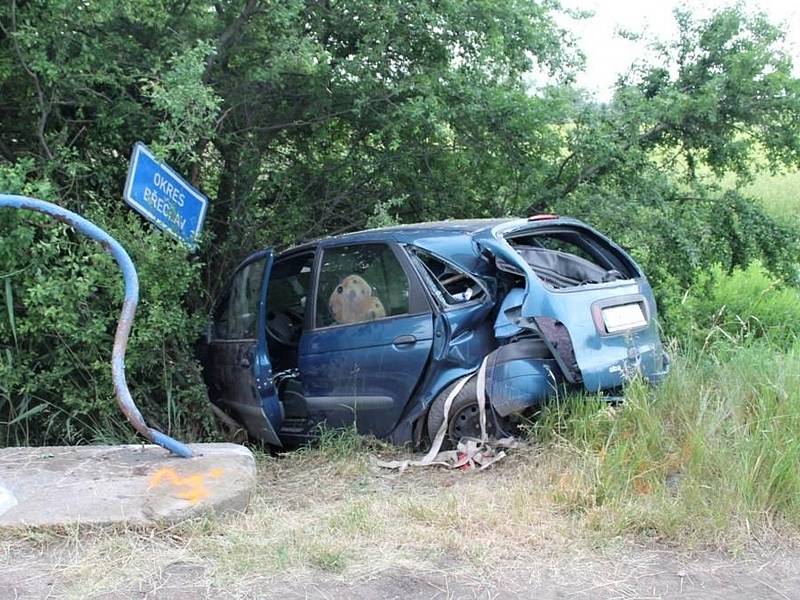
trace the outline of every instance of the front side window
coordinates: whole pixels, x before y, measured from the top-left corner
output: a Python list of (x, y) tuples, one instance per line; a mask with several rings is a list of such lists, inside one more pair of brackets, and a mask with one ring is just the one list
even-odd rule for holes
[(360, 323), (409, 313), (409, 282), (406, 274), (391, 248), (385, 244), (344, 245), (325, 250), (322, 258), (317, 295), (316, 327)]
[(266, 329), (270, 342), (271, 356), (275, 359), (274, 365), (282, 365), (283, 350), (275, 347), (275, 343), (292, 347), (297, 346), (302, 336), (307, 298), (310, 291), (312, 268), (314, 257), (313, 253), (309, 253), (290, 257), (277, 261), (273, 267), (268, 285), (267, 298)]
[(256, 333), (261, 286), (265, 268), (266, 256), (248, 264), (238, 271), (234, 276), (226, 302), (222, 306), (217, 318), (215, 329), (216, 337), (223, 339), (256, 339)]
[(288, 313), (302, 321), (310, 286), (312, 266), (314, 257), (313, 253), (290, 257), (281, 261), (276, 262), (272, 270), (268, 288), (268, 305), (269, 311), (279, 313)]

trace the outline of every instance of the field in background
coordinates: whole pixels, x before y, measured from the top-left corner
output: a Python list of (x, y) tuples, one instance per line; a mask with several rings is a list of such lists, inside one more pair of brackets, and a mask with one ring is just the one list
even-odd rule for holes
[[(749, 195), (761, 200), (770, 213), (779, 218), (784, 218), (789, 216), (800, 218), (800, 170), (796, 171), (775, 174), (765, 173), (758, 174), (752, 183), (743, 190)], [(726, 177), (723, 181), (723, 186), (733, 187), (733, 178)]]
[(800, 218), (800, 171), (775, 175), (766, 174), (758, 175), (752, 185), (748, 186), (747, 191), (754, 196), (762, 200), (764, 204), (775, 216), (782, 217), (790, 214)]

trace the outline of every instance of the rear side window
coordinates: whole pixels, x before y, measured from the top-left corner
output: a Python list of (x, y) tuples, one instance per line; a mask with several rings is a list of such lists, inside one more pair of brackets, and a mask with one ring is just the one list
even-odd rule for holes
[(227, 299), (222, 305), (217, 318), (215, 328), (216, 337), (220, 339), (256, 339), (256, 332), (261, 288), (267, 256), (254, 261), (241, 268), (234, 276)]
[(406, 274), (391, 248), (384, 244), (360, 244), (343, 246), (327, 249), (323, 253), (317, 294), (316, 327), (360, 323), (409, 313), (409, 282)]
[(476, 279), (464, 271), (418, 248), (412, 248), (411, 253), (415, 260), (428, 287), (441, 303), (447, 305), (455, 305), (483, 298), (486, 292)]

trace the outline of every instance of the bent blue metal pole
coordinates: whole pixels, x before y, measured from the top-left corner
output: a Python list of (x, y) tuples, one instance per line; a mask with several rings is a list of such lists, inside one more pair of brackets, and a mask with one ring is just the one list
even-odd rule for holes
[(81, 233), (100, 243), (103, 248), (112, 255), (123, 273), (125, 292), (125, 297), (115, 336), (111, 361), (114, 389), (120, 408), (134, 428), (147, 439), (181, 457), (188, 458), (193, 456), (192, 450), (186, 445), (173, 439), (169, 436), (147, 426), (140, 412), (133, 401), (126, 382), (124, 357), (138, 302), (139, 292), (138, 277), (133, 263), (124, 248), (112, 237), (103, 230), (77, 214), (51, 203), (26, 197), (0, 194), (0, 208), (5, 207), (30, 210), (42, 213), (71, 226)]

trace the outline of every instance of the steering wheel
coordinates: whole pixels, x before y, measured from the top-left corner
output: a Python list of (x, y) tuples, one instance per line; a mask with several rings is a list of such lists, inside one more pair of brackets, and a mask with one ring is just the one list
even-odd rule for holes
[(299, 342), (300, 334), (302, 330), (303, 318), (287, 310), (279, 312), (268, 312), (266, 329), (269, 336), (276, 341), (281, 344), (289, 346), (297, 346)]

